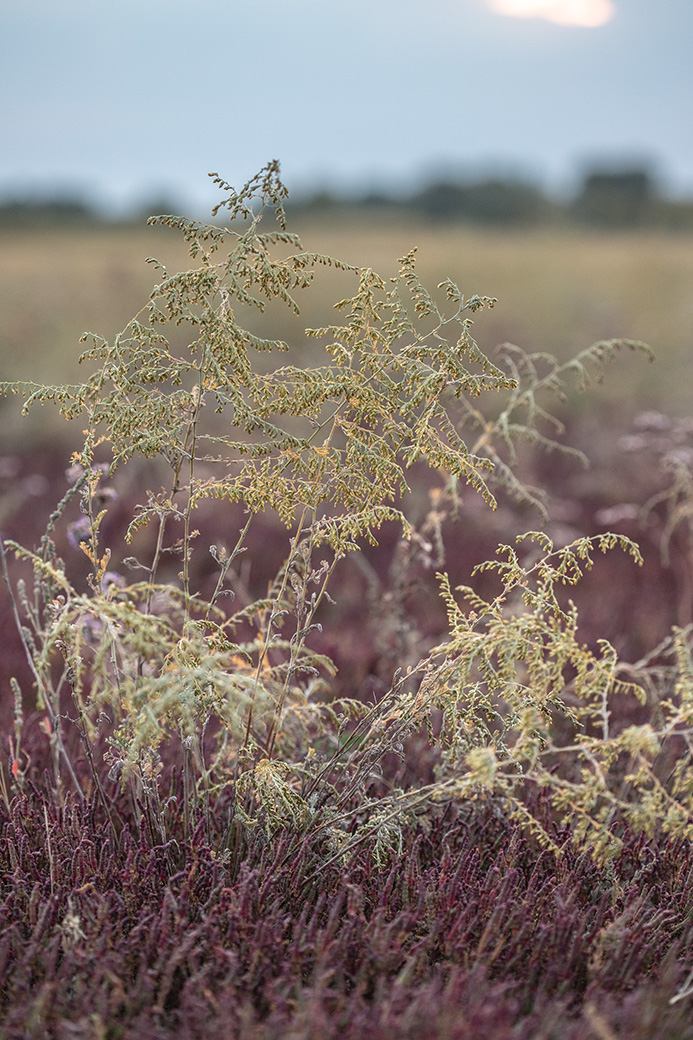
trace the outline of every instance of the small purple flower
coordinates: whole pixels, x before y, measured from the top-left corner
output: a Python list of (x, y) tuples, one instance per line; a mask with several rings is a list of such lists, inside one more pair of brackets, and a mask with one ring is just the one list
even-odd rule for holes
[(113, 586), (120, 589), (124, 588), (126, 583), (124, 577), (118, 573), (113, 571), (106, 571), (101, 580), (102, 593), (106, 594)]
[(94, 501), (100, 509), (108, 504), (117, 500), (119, 496), (115, 489), (112, 487), (107, 486), (102, 488), (98, 487), (94, 495)]
[(74, 548), (78, 548), (81, 544), (90, 540), (91, 536), (91, 525), (88, 516), (81, 516), (79, 519), (68, 525), (67, 530), (67, 538), (70, 545)]
[(66, 470), (65, 475), (69, 484), (74, 485), (84, 474), (84, 468), (78, 463), (74, 463)]
[(96, 645), (101, 641), (103, 629), (103, 625), (100, 620), (89, 615), (84, 615), (81, 620), (81, 627), (82, 637), (85, 643), (92, 645)]

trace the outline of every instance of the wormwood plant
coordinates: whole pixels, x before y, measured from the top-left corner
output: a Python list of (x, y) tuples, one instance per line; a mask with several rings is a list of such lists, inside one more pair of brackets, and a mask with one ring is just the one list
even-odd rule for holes
[[(622, 667), (608, 643), (590, 651), (579, 642), (575, 611), (558, 593), (592, 563), (592, 553), (619, 545), (638, 559), (637, 546), (613, 534), (557, 548), (537, 532), (483, 567), (496, 569), (502, 590), (491, 603), (464, 588), (465, 607), (441, 575), (450, 626), (448, 637), (419, 662), (395, 674), (390, 690), (374, 705), (329, 698), (333, 663), (314, 648), (336, 563), (393, 521), (420, 546), (428, 543), (406, 515), (412, 468), (423, 463), (441, 474), (424, 528), (427, 538), (457, 506), (459, 485), (468, 484), (494, 509), (499, 490), (546, 513), (541, 491), (525, 485), (518, 474), (518, 446), (579, 454), (555, 441), (560, 428), (546, 400), (564, 394), (571, 375), (582, 386), (623, 343), (600, 342), (566, 364), (506, 345), (493, 362), (472, 338), (473, 316), (496, 301), (480, 296), (467, 297), (448, 279), (431, 295), (417, 277), (414, 251), (401, 258), (399, 274), (387, 283), (374, 272), (304, 249), (286, 227), (278, 165), (272, 162), (238, 192), (214, 174), (224, 197), (212, 217), (226, 211), (223, 225), (166, 216), (151, 219), (180, 231), (189, 244), (193, 268), (173, 275), (152, 259), (160, 278), (147, 304), (111, 343), (91, 333), (81, 359), (93, 372), (79, 385), (4, 384), (3, 391), (24, 395), (24, 408), (53, 401), (67, 419), (82, 418), (85, 442), (72, 458), (71, 483), (37, 550), (6, 542), (13, 555), (33, 566), (33, 583), (16, 582), (15, 606), (41, 709), (45, 709), (59, 782), (68, 770), (78, 791), (83, 786), (62, 745), (64, 725), (77, 724), (99, 795), (108, 809), (107, 783), (92, 760), (97, 734), (108, 732), (109, 780), (131, 786), (137, 805), (145, 806), (153, 833), (165, 834), (165, 812), (160, 782), (162, 750), (177, 743), (182, 748), (186, 811), (194, 816), (219, 794), (229, 795), (236, 825), (311, 831), (323, 844), (323, 864), (370, 840), (378, 860), (396, 847), (404, 814), (450, 800), (492, 796), (541, 832), (522, 805), (526, 784), (547, 786), (556, 810), (602, 855), (614, 846), (609, 827), (616, 811), (648, 830), (658, 818), (668, 830), (690, 834), (692, 793), (689, 770), (693, 670), (684, 636), (674, 639), (681, 677), (675, 697), (657, 704), (661, 724), (614, 731), (609, 724), (612, 699), (642, 686), (625, 683)], [(320, 266), (338, 269), (353, 288), (336, 306), (338, 322), (304, 333), (322, 344), (324, 362), (310, 367), (300, 364), (302, 344), (262, 339), (251, 316), (277, 300), (294, 313)], [(232, 588), (254, 519), (273, 510), (287, 528), (289, 551), (266, 596), (248, 605), (235, 605)], [(116, 470), (149, 459), (163, 483), (139, 504), (124, 536), (130, 550), (103, 542), (104, 520), (113, 501)], [(395, 789), (382, 775), (381, 764), (424, 725), (441, 750), (437, 780), (414, 790)], [(203, 545), (195, 525), (198, 508), (209, 499), (244, 507), (243, 521), (226, 545)], [(82, 517), (69, 528), (92, 568), (85, 585), (75, 584), (56, 547), (56, 533), (77, 499)], [(673, 732), (686, 743), (670, 782), (660, 781), (652, 762)], [(216, 586), (206, 597), (196, 586), (195, 560), (206, 551), (216, 565)], [(20, 708), (12, 770), (22, 782)], [(71, 716), (60, 697), (68, 691), (74, 706)], [(171, 557), (178, 561), (173, 578), (165, 570)], [(263, 230), (268, 210), (276, 225)]]

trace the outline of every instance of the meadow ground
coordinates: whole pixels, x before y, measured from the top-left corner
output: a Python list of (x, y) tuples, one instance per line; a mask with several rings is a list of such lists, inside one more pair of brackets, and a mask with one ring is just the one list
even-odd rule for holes
[[(373, 214), (356, 218), (338, 214), (330, 218), (304, 217), (289, 226), (300, 233), (305, 247), (357, 264), (367, 264), (387, 279), (397, 272), (397, 258), (417, 246), (419, 275), (429, 289), (448, 276), (458, 283), (466, 297), (475, 293), (497, 297), (497, 307), (479, 317), (476, 334), (484, 351), (508, 340), (528, 351), (547, 351), (564, 360), (596, 340), (623, 336), (648, 342), (658, 356), (654, 368), (638, 360), (620, 364), (605, 386), (589, 395), (610, 415), (652, 408), (683, 416), (689, 408), (689, 373), (693, 333), (693, 235), (658, 232), (603, 233), (558, 227), (531, 230), (481, 230), (460, 226), (403, 225)], [(111, 339), (143, 305), (158, 275), (144, 259), (154, 255), (172, 272), (190, 267), (186, 246), (174, 231), (144, 226), (4, 231), (0, 240), (0, 378), (63, 382), (78, 378), (79, 335), (88, 330)], [(257, 323), (259, 331), (301, 343), (303, 327), (333, 321), (332, 303), (350, 292), (354, 282), (345, 273), (322, 273), (314, 290), (306, 293), (300, 319), (275, 306)], [(62, 426), (46, 409), (16, 427), (17, 405), (0, 405), (0, 430), (6, 444), (40, 438), (47, 422), (52, 433)]]

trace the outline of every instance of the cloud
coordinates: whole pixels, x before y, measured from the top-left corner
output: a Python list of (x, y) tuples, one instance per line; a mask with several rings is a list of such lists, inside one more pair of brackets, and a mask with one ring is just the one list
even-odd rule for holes
[(563, 25), (586, 27), (598, 27), (606, 24), (616, 14), (612, 0), (489, 0), (490, 7), (499, 14), (517, 17), (538, 17)]

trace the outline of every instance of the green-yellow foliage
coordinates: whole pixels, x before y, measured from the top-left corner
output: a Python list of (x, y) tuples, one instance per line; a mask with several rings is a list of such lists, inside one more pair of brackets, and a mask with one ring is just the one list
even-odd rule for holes
[[(686, 635), (675, 636), (680, 678), (674, 695), (657, 706), (659, 723), (613, 732), (609, 722), (611, 701), (631, 690), (642, 696), (637, 674), (628, 684), (613, 648), (603, 641), (595, 652), (580, 644), (575, 610), (559, 593), (591, 565), (593, 552), (619, 546), (639, 558), (636, 545), (611, 534), (558, 549), (540, 532), (510, 547), (492, 564), (503, 589), (492, 603), (463, 588), (464, 609), (441, 574), (449, 621), (449, 636), (413, 668), (395, 676), (389, 693), (372, 708), (355, 701), (335, 703), (323, 695), (334, 665), (310, 647), (336, 562), (395, 519), (407, 540), (414, 533), (405, 513), (411, 466), (423, 462), (443, 475), (437, 503), (455, 503), (458, 483), (471, 485), (493, 509), (498, 488), (544, 512), (542, 492), (525, 486), (516, 471), (518, 446), (567, 452), (546, 398), (564, 396), (571, 375), (582, 385), (622, 344), (601, 342), (565, 364), (506, 345), (493, 363), (472, 337), (473, 316), (496, 301), (475, 295), (468, 298), (448, 279), (431, 294), (417, 277), (414, 250), (401, 259), (399, 276), (386, 283), (374, 272), (304, 249), (285, 226), (279, 165), (271, 163), (239, 191), (214, 176), (224, 195), (224, 225), (166, 217), (152, 218), (183, 233), (196, 266), (173, 275), (152, 260), (160, 278), (146, 306), (111, 343), (92, 333), (82, 358), (93, 370), (82, 384), (50, 387), (27, 383), (3, 386), (26, 397), (25, 408), (52, 400), (66, 418), (83, 418), (85, 443), (74, 459), (75, 482), (52, 517), (39, 552), (9, 546), (34, 567), (34, 587), (18, 586), (25, 643), (41, 704), (50, 715), (60, 762), (59, 694), (63, 682), (71, 688), (87, 748), (105, 718), (112, 722), (111, 774), (156, 800), (157, 756), (166, 740), (182, 741), (191, 806), (231, 786), (242, 826), (288, 827), (325, 837), (328, 859), (344, 855), (359, 842), (371, 841), (378, 862), (394, 847), (405, 814), (451, 800), (493, 796), (547, 839), (522, 802), (528, 784), (546, 788), (556, 812), (602, 857), (614, 850), (611, 822), (620, 811), (634, 826), (690, 834), (693, 790), (688, 768), (693, 688)], [(151, 557), (129, 561), (140, 580), (125, 584), (107, 580), (112, 548), (101, 544), (108, 474), (139, 456), (156, 460), (169, 471), (165, 489), (148, 495), (129, 525), (126, 540), (153, 525)], [(338, 321), (305, 334), (323, 344), (324, 362), (310, 369), (290, 364), (294, 344), (261, 338), (244, 328), (247, 315), (277, 300), (294, 312), (321, 265), (341, 270), (354, 287), (336, 306)], [(266, 598), (236, 611), (225, 593), (255, 515), (275, 509), (290, 533), (290, 552)], [(212, 598), (204, 602), (191, 586), (195, 509), (207, 499), (244, 504), (248, 518), (232, 548), (209, 546), (219, 577)], [(382, 760), (424, 726), (441, 749), (437, 780), (430, 787), (385, 793), (378, 772)], [(79, 592), (68, 579), (51, 535), (75, 495), (89, 523), (82, 547), (93, 567), (88, 588)], [(687, 742), (672, 777), (662, 782), (652, 764), (674, 730)], [(178, 582), (162, 583), (159, 576), (165, 552), (180, 558)], [(267, 210), (273, 211), (277, 228), (260, 229)]]

